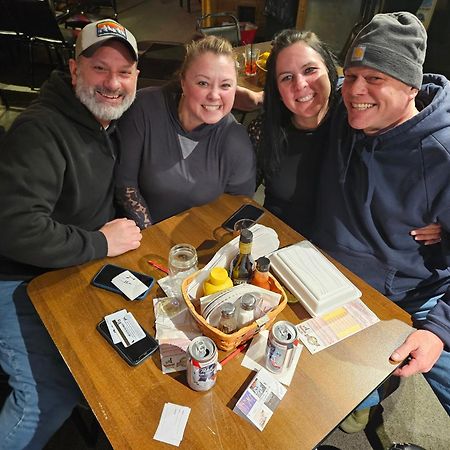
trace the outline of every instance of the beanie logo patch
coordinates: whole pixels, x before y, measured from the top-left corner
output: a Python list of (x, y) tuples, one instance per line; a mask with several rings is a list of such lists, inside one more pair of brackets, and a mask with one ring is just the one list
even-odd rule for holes
[(106, 36), (119, 37), (125, 39), (127, 39), (126, 35), (126, 31), (124, 27), (116, 22), (110, 21), (104, 21), (97, 24), (96, 28), (97, 28), (97, 37)]
[(351, 61), (362, 61), (364, 57), (366, 49), (366, 47), (364, 46), (355, 46), (352, 52)]

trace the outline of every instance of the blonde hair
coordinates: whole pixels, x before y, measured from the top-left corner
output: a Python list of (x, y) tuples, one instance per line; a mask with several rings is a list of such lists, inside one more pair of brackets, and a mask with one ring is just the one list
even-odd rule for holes
[(186, 45), (186, 54), (182, 65), (179, 72), (181, 78), (184, 78), (186, 72), (195, 59), (204, 54), (210, 52), (216, 55), (223, 55), (228, 57), (232, 60), (237, 72), (236, 60), (231, 43), (227, 40), (221, 37), (210, 35), (197, 40), (195, 40)]

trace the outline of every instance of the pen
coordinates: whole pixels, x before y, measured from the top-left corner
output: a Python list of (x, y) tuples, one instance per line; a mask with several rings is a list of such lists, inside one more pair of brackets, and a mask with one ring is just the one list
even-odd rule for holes
[(222, 366), (229, 362), (232, 359), (245, 350), (248, 344), (249, 343), (245, 343), (240, 345), (235, 349), (235, 350), (228, 355), (222, 360), (221, 359), (220, 363)]
[(163, 265), (152, 260), (148, 260), (147, 262), (151, 265), (158, 269), (167, 274), (169, 274), (169, 270)]

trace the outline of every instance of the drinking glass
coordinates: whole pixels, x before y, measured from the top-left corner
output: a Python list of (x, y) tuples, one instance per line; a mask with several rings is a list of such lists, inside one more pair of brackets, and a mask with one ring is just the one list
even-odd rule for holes
[(170, 249), (168, 261), (169, 267), (169, 275), (172, 277), (184, 278), (198, 270), (197, 269), (197, 255), (196, 250), (191, 244), (182, 243), (174, 246)]
[(244, 53), (245, 67), (244, 72), (246, 76), (252, 76), (256, 75), (256, 62), (259, 56), (260, 50), (261, 49), (256, 48), (251, 44), (246, 44), (244, 50), (245, 48)]
[(181, 288), (183, 280), (188, 276), (197, 271), (197, 263), (198, 261), (196, 249), (190, 244), (183, 243), (173, 246), (170, 250), (168, 259), (169, 277), (169, 282), (167, 287), (171, 291), (166, 291), (166, 295), (177, 297), (181, 296)]

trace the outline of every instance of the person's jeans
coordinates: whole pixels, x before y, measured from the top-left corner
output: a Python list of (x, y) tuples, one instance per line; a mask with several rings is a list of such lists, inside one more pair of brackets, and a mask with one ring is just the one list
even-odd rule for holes
[(42, 323), (27, 294), (25, 281), (0, 281), (0, 366), (8, 376), (12, 392), (6, 400), (0, 414), (0, 449), (8, 450), (31, 449), (41, 449), (69, 416), (81, 397), (78, 387)]
[[(438, 360), (429, 372), (423, 374), (425, 378), (430, 385), (446, 412), (450, 415), (450, 353), (444, 350)], [(430, 299), (424, 304), (408, 302), (407, 305), (397, 304), (412, 315), (413, 321), (416, 327), (420, 327), (420, 321), (424, 321), (428, 313), (436, 304), (439, 299), (443, 295), (439, 295)], [(390, 390), (385, 388), (389, 381), (373, 392), (355, 409), (359, 410), (377, 405), (380, 401), (386, 397), (386, 392)]]

